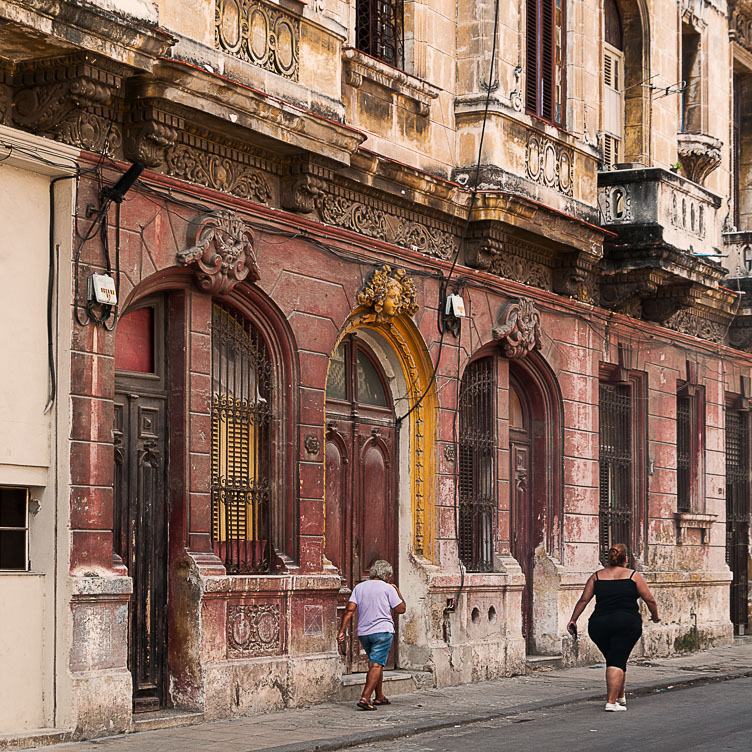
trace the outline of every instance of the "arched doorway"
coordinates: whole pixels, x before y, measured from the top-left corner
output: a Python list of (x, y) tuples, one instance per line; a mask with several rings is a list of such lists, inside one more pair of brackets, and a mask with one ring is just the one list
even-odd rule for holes
[(128, 665), (132, 675), (134, 711), (149, 711), (164, 707), (167, 697), (167, 501), (166, 478), (168, 450), (166, 329), (165, 302), (161, 296), (144, 300), (120, 318), (115, 335), (114, 451), (115, 455), (113, 536), (115, 553), (120, 556), (132, 579), (133, 589), (129, 605)]
[[(342, 579), (339, 608), (344, 609), (353, 587), (368, 576), (369, 567), (378, 559), (387, 559), (394, 566), (396, 580), (398, 563), (397, 530), (397, 432), (392, 398), (385, 375), (373, 351), (354, 333), (341, 340), (330, 362), (326, 394), (326, 557), (339, 569)], [(345, 646), (344, 663), (347, 671), (366, 671), (368, 663), (356, 637), (357, 624)], [(386, 667), (396, 666), (396, 640)]]
[(528, 653), (550, 653), (558, 608), (557, 599), (536, 584), (539, 580), (536, 569), (558, 557), (560, 542), (562, 479), (561, 433), (562, 429), (560, 394), (553, 374), (540, 356), (531, 352), (523, 359), (510, 361), (509, 378), (509, 415), (511, 551), (525, 573), (525, 586), (522, 597), (522, 625)]

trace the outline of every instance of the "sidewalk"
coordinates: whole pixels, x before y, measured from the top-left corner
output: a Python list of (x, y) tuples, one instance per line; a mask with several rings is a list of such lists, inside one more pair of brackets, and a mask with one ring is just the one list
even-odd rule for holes
[[(604, 669), (599, 666), (545, 672), (438, 690), (432, 689), (394, 697), (392, 705), (373, 712), (358, 711), (353, 703), (334, 703), (264, 715), (126, 735), (95, 741), (59, 745), (54, 749), (64, 752), (214, 752), (269, 750), (276, 752), (295, 752), (342, 749), (364, 743), (397, 738), (418, 732), (491, 719), (574, 702), (604, 700)], [(752, 640), (751, 636), (736, 639), (734, 645), (667, 659), (637, 660), (628, 666), (627, 699), (657, 691), (670, 691), (688, 684), (719, 681), (752, 675)]]

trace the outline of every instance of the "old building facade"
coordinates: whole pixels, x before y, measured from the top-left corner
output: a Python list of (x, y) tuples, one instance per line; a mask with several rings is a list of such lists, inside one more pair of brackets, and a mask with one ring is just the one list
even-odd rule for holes
[[(663, 623), (647, 627), (637, 652), (653, 656), (727, 642), (750, 626), (751, 195), (752, 5), (748, 0), (530, 0), (525, 1), (197, 0), (0, 0), (0, 198), (5, 368), (0, 406), (0, 597), (14, 619), (0, 618), (0, 740), (28, 744), (153, 727), (155, 710), (194, 721), (310, 704), (337, 696), (347, 675), (364, 668), (356, 639), (338, 651), (335, 628), (350, 591), (377, 557), (392, 560), (407, 606), (389, 665), (408, 671), (411, 685), (443, 686), (518, 673), (544, 659), (573, 665), (594, 659), (593, 647), (565, 636), (565, 625), (580, 589), (611, 542), (626, 541), (661, 605)], [(108, 302), (107, 275), (113, 280), (118, 305)]]

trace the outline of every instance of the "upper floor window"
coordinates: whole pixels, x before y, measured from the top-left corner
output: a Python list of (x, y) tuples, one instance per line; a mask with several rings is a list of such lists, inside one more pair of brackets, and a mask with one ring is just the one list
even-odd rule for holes
[(624, 134), (624, 48), (621, 16), (615, 0), (605, 0), (604, 9), (605, 25), (605, 34), (603, 56), (603, 160), (605, 169), (611, 168), (617, 163), (622, 161)]
[(356, 48), (397, 68), (404, 68), (403, 0), (357, 0), (356, 13)]
[(704, 451), (705, 423), (704, 392), (702, 387), (687, 383), (678, 389), (677, 397), (677, 512), (704, 512)]
[(212, 320), (211, 479), (212, 535), (215, 551), (231, 574), (269, 571), (274, 560), (272, 522), (275, 515), (272, 503), (272, 464), (271, 449), (274, 424), (273, 370), (267, 354), (266, 344), (251, 323), (225, 306), (214, 305)]
[(493, 567), (493, 539), (496, 499), (495, 493), (496, 421), (496, 393), (495, 362), (493, 357), (485, 357), (469, 364), (461, 380), (459, 414), (459, 556), (469, 571), (491, 571)]
[(19, 570), (24, 571), (29, 568), (29, 552), (28, 529), (29, 494), (26, 488), (2, 486), (0, 490), (0, 570)]
[(527, 0), (526, 12), (526, 112), (563, 127), (565, 115), (565, 23), (564, 0)]
[(704, 53), (702, 35), (690, 24), (682, 22), (681, 49), (681, 57), (683, 88), (682, 94), (681, 133), (704, 133), (707, 118), (705, 110), (706, 95), (705, 91), (706, 83), (705, 78), (706, 62)]

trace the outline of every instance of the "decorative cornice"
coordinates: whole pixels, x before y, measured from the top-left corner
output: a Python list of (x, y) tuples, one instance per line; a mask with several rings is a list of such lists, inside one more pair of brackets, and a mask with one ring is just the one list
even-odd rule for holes
[(520, 298), (511, 301), (501, 310), (497, 325), (493, 330), (493, 338), (499, 340), (505, 356), (511, 359), (522, 358), (530, 352), (541, 348), (541, 315), (530, 298)]
[(298, 81), (299, 68), (300, 19), (277, 6), (255, 0), (215, 0), (215, 47), (223, 52), (292, 80)]
[(192, 240), (192, 246), (177, 253), (177, 263), (194, 268), (198, 286), (204, 292), (215, 295), (227, 292), (244, 279), (254, 281), (259, 277), (256, 262), (256, 253), (251, 229), (244, 223), (243, 219), (231, 211), (221, 210), (198, 216), (191, 221), (189, 227), (189, 236)]
[(413, 280), (409, 277), (404, 269), (397, 269), (393, 271), (387, 264), (374, 271), (363, 289), (358, 295), (358, 304), (372, 309), (360, 319), (360, 323), (376, 323), (381, 324), (390, 322), (395, 316), (402, 314), (412, 316), (418, 309), (416, 288)]
[(342, 54), (347, 83), (356, 88), (360, 87), (364, 79), (371, 81), (414, 102), (417, 107), (417, 113), (422, 116), (429, 116), (431, 101), (437, 99), (441, 90), (424, 81), (391, 66), (354, 48), (345, 48)]
[(721, 164), (721, 150), (723, 143), (718, 139), (706, 134), (680, 133), (677, 136), (677, 145), (678, 155), (684, 174), (695, 183), (703, 184), (705, 179)]

